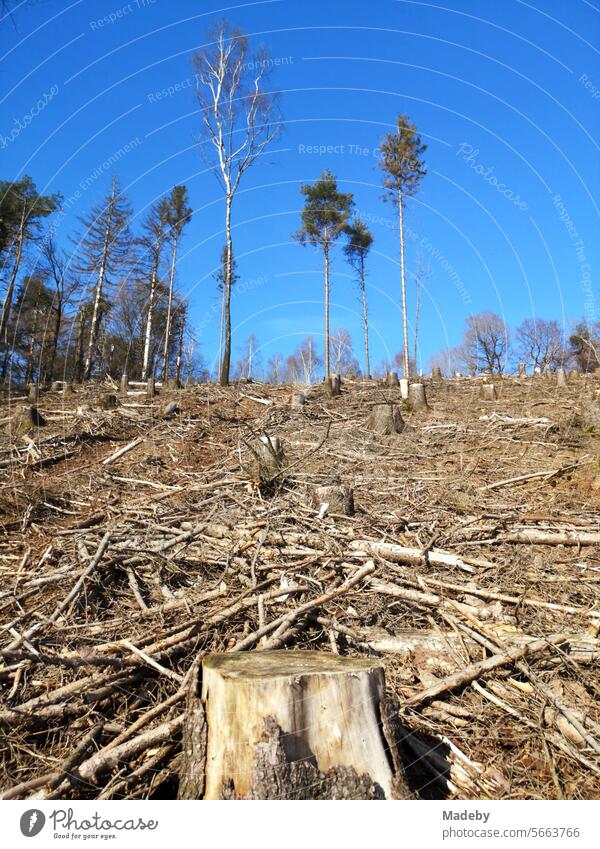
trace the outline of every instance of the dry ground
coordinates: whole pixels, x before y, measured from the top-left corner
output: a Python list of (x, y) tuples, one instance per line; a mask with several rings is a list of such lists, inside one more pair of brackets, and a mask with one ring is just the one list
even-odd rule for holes
[[(144, 393), (119, 396), (117, 410), (97, 409), (111, 386), (77, 388), (74, 395), (44, 392), (37, 406), (46, 424), (28, 429), (19, 418), (20, 399), (4, 400), (0, 444), (0, 582), (2, 763), (0, 790), (7, 798), (143, 798), (176, 796), (187, 676), (195, 657), (206, 651), (255, 650), (280, 646), (382, 655), (389, 691), (398, 698), (405, 731), (404, 750), (411, 783), (420, 796), (467, 798), (598, 798), (600, 782), (600, 686), (598, 642), (600, 619), (600, 471), (597, 441), (586, 410), (600, 381), (580, 378), (559, 390), (550, 379), (497, 379), (499, 399), (480, 401), (480, 379), (427, 380), (428, 412), (402, 411), (407, 428), (396, 436), (371, 434), (366, 424), (373, 404), (400, 400), (398, 389), (347, 381), (339, 398), (328, 398), (318, 386), (300, 411), (290, 409), (291, 387), (244, 384), (225, 389), (205, 384), (146, 400)], [(284, 440), (283, 471), (270, 487), (260, 483), (251, 446), (263, 431)], [(353, 488), (355, 515), (324, 511), (316, 488), (327, 484)], [(181, 412), (165, 419), (164, 405), (174, 399)], [(135, 446), (110, 463), (103, 462), (136, 439)], [(494, 670), (472, 666), (493, 657)]]

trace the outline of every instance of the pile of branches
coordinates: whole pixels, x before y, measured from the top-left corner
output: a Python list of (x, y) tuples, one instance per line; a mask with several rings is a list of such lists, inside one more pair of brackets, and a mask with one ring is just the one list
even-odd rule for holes
[[(203, 385), (147, 399), (141, 389), (119, 397), (114, 410), (101, 401), (113, 387), (88, 387), (71, 397), (48, 392), (37, 405), (45, 423), (19, 435), (8, 427), (4, 442), (3, 537), (0, 550), (2, 799), (176, 798), (181, 768), (181, 731), (191, 676), (203, 654), (293, 647), (345, 654), (381, 655), (390, 691), (399, 700), (406, 768), (417, 796), (442, 798), (594, 798), (600, 775), (599, 632), (600, 531), (594, 478), (596, 438), (572, 421), (573, 405), (594, 394), (594, 384), (571, 386), (559, 397), (548, 381), (503, 380), (498, 401), (481, 402), (475, 380), (433, 382), (427, 386), (429, 410), (411, 410), (394, 387), (347, 381), (338, 397), (317, 386), (299, 401), (292, 388), (248, 384), (225, 388)], [(369, 429), (370, 410), (379, 403), (396, 405), (405, 425), (400, 433), (382, 436)]]

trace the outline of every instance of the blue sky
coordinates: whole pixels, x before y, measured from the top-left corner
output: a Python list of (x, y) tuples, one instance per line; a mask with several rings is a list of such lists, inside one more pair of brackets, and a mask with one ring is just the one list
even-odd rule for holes
[[(234, 246), (240, 273), (239, 290), (233, 300), (234, 353), (251, 331), (257, 335), (265, 362), (276, 349), (288, 353), (308, 333), (322, 342), (322, 258), (314, 249), (301, 247), (290, 238), (299, 225), (301, 183), (314, 181), (326, 167), (337, 175), (341, 189), (354, 193), (356, 207), (376, 237), (367, 273), (374, 363), (401, 350), (398, 237), (391, 205), (384, 203), (375, 149), (399, 113), (409, 113), (427, 144), (428, 174), (407, 212), (410, 319), (414, 319), (414, 274), (418, 252), (429, 271), (420, 319), (419, 348), (421, 363), (445, 346), (459, 344), (467, 314), (487, 309), (498, 311), (511, 326), (527, 317), (556, 318), (567, 326), (583, 315), (600, 320), (595, 273), (598, 266), (598, 117), (600, 113), (599, 8), (586, 0), (439, 1), (373, 0), (369, 3), (279, 0), (232, 5), (178, 0), (112, 0), (108, 2), (29, 0), (0, 23), (0, 155), (4, 180), (30, 173), (40, 189), (61, 192), (66, 200), (58, 235), (65, 241), (81, 216), (107, 192), (113, 171), (117, 172), (139, 219), (156, 198), (179, 182), (188, 185), (194, 218), (183, 239), (177, 283), (191, 303), (191, 315), (206, 358), (211, 362), (218, 345), (218, 309), (214, 274), (223, 242), (224, 205), (220, 188), (198, 151), (202, 131), (191, 83), (191, 54), (202, 45), (211, 22), (224, 15), (250, 35), (252, 44), (265, 44), (276, 63), (270, 83), (282, 93), (284, 131), (260, 162), (246, 173), (234, 206)], [(351, 271), (338, 249), (333, 261), (331, 325), (347, 327), (354, 335), (357, 354), (362, 355), (359, 305)], [(24, 126), (33, 109), (39, 114)]]

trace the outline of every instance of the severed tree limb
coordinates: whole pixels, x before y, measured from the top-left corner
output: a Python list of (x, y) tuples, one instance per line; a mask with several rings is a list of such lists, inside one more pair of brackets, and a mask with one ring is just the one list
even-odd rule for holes
[(507, 653), (493, 655), (480, 662), (471, 664), (461, 670), (438, 681), (433, 685), (404, 701), (403, 708), (419, 706), (443, 693), (456, 689), (475, 680), (481, 675), (491, 671), (499, 667), (509, 665), (523, 658), (543, 652), (554, 645), (566, 642), (569, 638), (563, 634), (549, 636), (548, 638), (534, 641), (518, 647)]

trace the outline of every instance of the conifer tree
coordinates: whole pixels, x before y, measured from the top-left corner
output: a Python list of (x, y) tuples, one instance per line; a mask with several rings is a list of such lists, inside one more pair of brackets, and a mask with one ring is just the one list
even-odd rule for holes
[(301, 229), (293, 235), (302, 245), (309, 244), (322, 249), (324, 258), (324, 307), (325, 319), (324, 324), (325, 346), (325, 379), (329, 376), (330, 357), (329, 326), (330, 294), (330, 251), (341, 235), (347, 231), (353, 203), (352, 194), (338, 191), (336, 176), (326, 169), (314, 185), (302, 184), (301, 191), (306, 200), (301, 214), (302, 224)]
[(401, 289), (402, 305), (403, 339), (403, 374), (408, 379), (410, 370), (406, 291), (404, 230), (404, 210), (406, 199), (417, 192), (426, 170), (423, 158), (426, 149), (415, 127), (406, 115), (399, 115), (397, 119), (397, 128), (395, 132), (389, 132), (384, 138), (379, 148), (380, 154), (379, 163), (384, 175), (383, 182), (387, 197), (397, 206), (399, 221)]
[(344, 248), (345, 254), (350, 264), (357, 273), (361, 300), (365, 356), (365, 376), (370, 379), (369, 332), (366, 287), (366, 259), (373, 242), (373, 237), (366, 224), (357, 216), (347, 230), (348, 241)]

